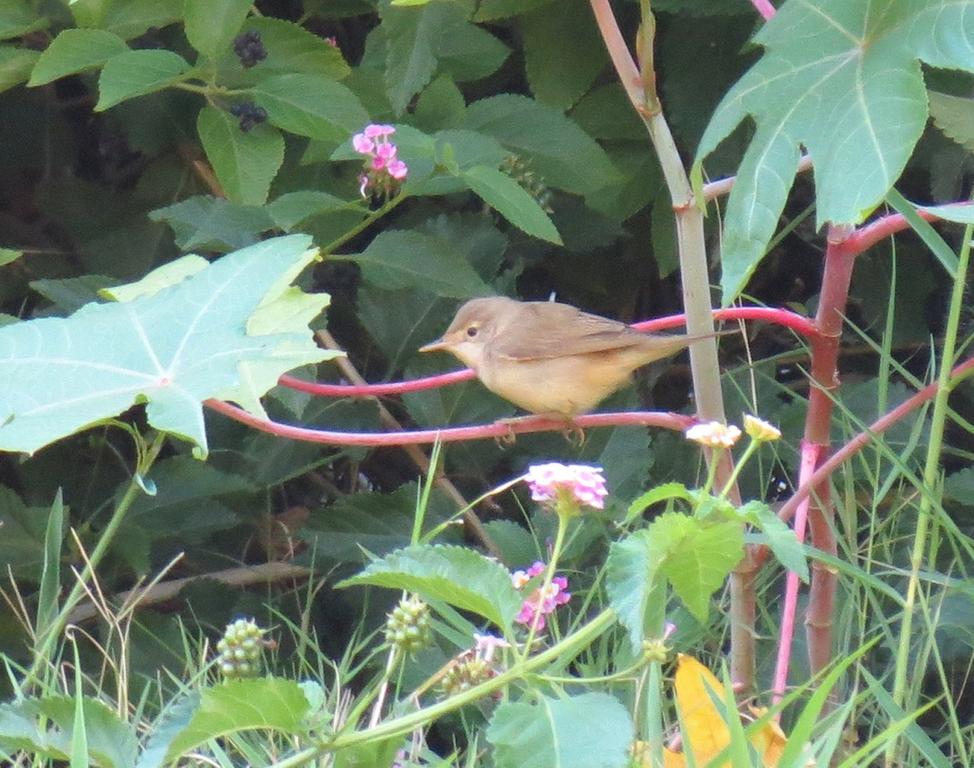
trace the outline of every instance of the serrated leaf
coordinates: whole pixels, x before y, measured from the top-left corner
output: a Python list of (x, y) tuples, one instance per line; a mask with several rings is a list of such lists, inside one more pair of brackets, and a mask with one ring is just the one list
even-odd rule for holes
[(974, 70), (969, 51), (974, 44), (974, 1), (936, 0), (924, 3), (902, 2), (873, 3), (862, 0), (823, 0), (822, 2), (786, 2), (755, 38), (766, 50), (764, 56), (725, 96), (705, 133), (698, 151), (698, 163), (749, 114), (758, 126), (730, 196), (723, 243), (723, 304), (733, 301), (762, 256), (775, 227), (796, 170), (795, 161), (800, 143), (806, 147), (814, 162), (818, 223), (858, 223), (878, 205), (901, 173), (923, 129), (928, 112), (919, 59), (934, 67)]
[(0, 49), (0, 93), (26, 82), (40, 55), (37, 51), (12, 46), (2, 45)]
[[(104, 29), (115, 33), (127, 40), (141, 35), (153, 28), (160, 29), (174, 22), (182, 17), (184, 0), (125, 0), (125, 2), (110, 2), (105, 4), (104, 16), (97, 25)], [(79, 26), (89, 26), (80, 23)]]
[(120, 102), (161, 90), (181, 80), (183, 75), (190, 70), (190, 65), (180, 55), (168, 50), (129, 50), (110, 58), (105, 64), (99, 78), (99, 100), (94, 107), (95, 111), (103, 111)]
[(259, 240), (262, 233), (275, 228), (275, 222), (264, 207), (241, 205), (220, 198), (198, 195), (172, 205), (151, 211), (148, 217), (154, 221), (163, 221), (172, 228), (177, 246), (182, 250), (202, 249), (209, 251), (227, 251), (251, 245)]
[(801, 580), (807, 583), (809, 578), (808, 567), (803, 548), (794, 531), (776, 515), (766, 503), (757, 500), (753, 500), (740, 507), (739, 513), (744, 521), (758, 528), (765, 535), (768, 544), (777, 559), (789, 570), (797, 574)]
[(586, 93), (606, 64), (607, 58), (604, 44), (592, 19), (592, 10), (587, 0), (560, 0), (556, 14), (545, 8), (524, 14), (520, 20), (525, 60), (525, 71), (533, 94), (540, 101), (562, 109), (568, 109)]
[(462, 172), (461, 177), (471, 190), (510, 222), (528, 234), (558, 245), (562, 242), (557, 230), (549, 217), (533, 197), (510, 176), (494, 168), (486, 166), (475, 166)]
[(241, 386), (240, 364), (251, 362), (263, 365), (282, 353), (279, 374), (298, 366), (293, 360), (302, 356), (305, 363), (316, 362), (329, 354), (317, 348), (307, 331), (264, 336), (247, 336), (246, 324), (281, 276), (310, 261), (317, 253), (308, 249), (310, 238), (294, 235), (269, 240), (222, 258), (197, 275), (152, 296), (121, 304), (87, 305), (69, 318), (31, 320), (0, 329), (0, 375), (5, 383), (5, 396), (0, 405), (0, 450), (32, 452), (56, 440), (123, 411), (135, 403), (146, 401), (148, 421), (155, 427), (193, 441), (205, 456), (207, 443), (202, 416), (202, 401)]
[(322, 213), (356, 207), (359, 203), (347, 201), (325, 192), (313, 190), (301, 190), (296, 192), (285, 193), (266, 205), (265, 209), (270, 216), (276, 226), (285, 231), (289, 231), (309, 218)]
[(675, 592), (694, 616), (701, 622), (705, 621), (708, 613), (710, 597), (723, 585), (725, 579), (741, 559), (743, 552), (743, 525), (735, 521), (705, 522), (674, 513), (664, 513), (650, 525), (653, 549), (662, 555), (660, 570), (669, 580)]
[(470, 549), (451, 546), (415, 546), (399, 550), (369, 564), (363, 572), (339, 583), (338, 587), (369, 585), (406, 590), (417, 593), (429, 600), (441, 600), (459, 609), (471, 611), (490, 620), (507, 632), (522, 603), (522, 598), (512, 585), (510, 573), (501, 565)]
[[(76, 700), (66, 696), (49, 696), (43, 698), (25, 699), (15, 703), (0, 705), (0, 750), (12, 752), (19, 750), (53, 760), (67, 761), (77, 740), (75, 721)], [(83, 724), (87, 745), (86, 755), (93, 763), (106, 768), (128, 768), (135, 763), (138, 747), (134, 732), (128, 724), (122, 722), (115, 713), (99, 700), (83, 696), (82, 702)]]
[(304, 732), (303, 721), (310, 708), (301, 686), (292, 680), (268, 677), (261, 679), (228, 681), (202, 690), (199, 705), (188, 724), (169, 744), (165, 762), (172, 762), (185, 753), (209, 740), (248, 730), (270, 730), (279, 731), (286, 735), (297, 735)]
[(115, 34), (104, 30), (90, 29), (66, 29), (61, 32), (41, 54), (31, 73), (27, 86), (39, 86), (66, 76), (94, 68), (100, 67), (112, 58), (130, 50), (123, 39)]
[(45, 530), (52, 510), (41, 507), (27, 506), (14, 491), (4, 486), (0, 486), (0, 561), (5, 569), (9, 566), (18, 579), (39, 583), (45, 555), (44, 542)]
[(936, 126), (946, 135), (970, 151), (974, 153), (974, 99), (958, 97), (940, 93), (929, 92), (929, 106), (931, 118)]
[(649, 530), (641, 530), (611, 545), (606, 565), (606, 588), (610, 601), (610, 605), (617, 615), (620, 622), (628, 631), (632, 648), (636, 651), (641, 648), (646, 632), (647, 618), (662, 614), (666, 596), (657, 575), (661, 561), (654, 557), (653, 540)]
[(206, 154), (226, 195), (231, 201), (245, 205), (262, 205), (266, 200), (270, 185), (283, 163), (284, 151), (284, 140), (278, 130), (265, 124), (258, 125), (246, 132), (240, 129), (237, 120), (227, 113), (214, 107), (207, 106), (200, 111), (197, 122), (197, 129)]
[(485, 736), (494, 747), (494, 763), (499, 768), (622, 768), (630, 764), (629, 752), (634, 736), (634, 727), (628, 710), (613, 696), (603, 693), (587, 693), (579, 695), (554, 698), (539, 696), (536, 704), (505, 702), (499, 705), (492, 717)]
[(278, 127), (292, 133), (324, 141), (344, 141), (353, 133), (365, 127), (369, 120), (368, 114), (358, 99), (347, 87), (330, 79), (314, 75), (296, 73), (271, 77), (261, 80), (253, 90), (255, 103), (267, 110), (269, 121)]
[(480, 22), (489, 21), (515, 16), (537, 8), (553, 4), (557, 0), (480, 0), (473, 20)]
[(292, 22), (276, 18), (252, 16), (246, 20), (241, 29), (241, 33), (252, 31), (260, 35), (262, 44), (268, 56), (251, 68), (243, 69), (237, 56), (230, 49), (218, 65), (219, 81), (233, 85), (256, 84), (268, 77), (286, 74), (303, 73), (339, 81), (347, 77), (351, 71), (340, 50), (323, 38)]
[(0, 5), (0, 40), (4, 40), (19, 37), (31, 32), (46, 28), (49, 22), (46, 17), (36, 15), (31, 9), (30, 5), (24, 0), (1, 0)]
[(968, 467), (953, 473), (946, 477), (944, 484), (944, 495), (949, 498), (959, 502), (964, 505), (974, 507), (974, 468)]
[(456, 3), (433, 2), (419, 7), (387, 7), (382, 10), (382, 30), (386, 43), (386, 61), (385, 78), (388, 97), (395, 113), (402, 114), (411, 99), (431, 81), (442, 61), (456, 80), (462, 81), (484, 77), (499, 66), (507, 55), (507, 47), (487, 32), (469, 23), (466, 7)]
[(362, 253), (334, 255), (330, 258), (354, 261), (362, 267), (363, 278), (376, 287), (388, 290), (418, 287), (444, 297), (465, 298), (487, 295), (493, 293), (455, 247), (446, 241), (417, 232), (404, 230), (387, 230), (376, 236)]
[(193, 48), (208, 57), (215, 58), (224, 53), (240, 29), (251, 7), (249, 0), (186, 0), (184, 14), (186, 36)]
[(581, 194), (588, 194), (617, 179), (617, 172), (603, 149), (575, 123), (558, 110), (523, 96), (506, 94), (480, 100), (468, 106), (465, 117), (464, 127), (493, 137), (506, 147), (528, 161), (532, 170), (539, 174), (546, 184)]
[(644, 512), (649, 507), (660, 502), (675, 499), (690, 500), (689, 490), (680, 482), (670, 482), (658, 486), (649, 490), (633, 501), (628, 508), (624, 523), (629, 523)]

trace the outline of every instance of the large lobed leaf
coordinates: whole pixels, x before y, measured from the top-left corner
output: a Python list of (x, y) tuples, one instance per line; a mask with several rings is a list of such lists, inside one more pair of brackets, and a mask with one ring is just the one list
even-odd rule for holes
[(301, 269), (317, 256), (306, 236), (293, 235), (269, 240), (227, 255), (186, 280), (125, 303), (87, 305), (68, 318), (46, 318), (0, 327), (0, 377), (5, 385), (0, 401), (0, 450), (33, 452), (56, 440), (119, 413), (136, 403), (147, 402), (147, 419), (155, 427), (195, 442), (202, 456), (207, 452), (201, 401), (214, 396), (251, 403), (285, 371), (334, 356), (316, 346), (306, 328), (310, 313), (319, 311), (328, 297), (315, 297), (316, 305), (291, 294), (286, 287)]
[(729, 200), (723, 244), (723, 303), (728, 304), (739, 294), (762, 257), (775, 228), (797, 168), (799, 145), (805, 145), (815, 165), (818, 223), (858, 223), (881, 202), (902, 171), (927, 120), (927, 99), (919, 61), (938, 67), (974, 71), (974, 0), (789, 0), (755, 39), (767, 49), (762, 59), (725, 96), (700, 142), (699, 163), (750, 114), (758, 129), (746, 153)]

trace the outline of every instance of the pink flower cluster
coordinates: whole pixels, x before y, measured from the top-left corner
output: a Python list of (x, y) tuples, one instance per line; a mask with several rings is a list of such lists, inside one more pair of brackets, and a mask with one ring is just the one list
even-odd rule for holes
[(531, 466), (526, 476), (532, 495), (532, 499), (536, 501), (561, 503), (565, 501), (571, 502), (578, 506), (587, 506), (597, 509), (604, 509), (604, 500), (608, 494), (602, 468), (583, 465), (568, 465), (555, 462), (546, 464)]
[[(519, 612), (515, 618), (517, 622), (529, 626), (536, 621), (536, 630), (543, 630), (546, 625), (545, 616), (553, 613), (558, 606), (568, 603), (571, 597), (567, 589), (568, 585), (567, 578), (560, 576), (554, 576), (543, 595), (541, 586), (537, 588), (524, 602)], [(520, 590), (532, 579), (542, 575), (547, 567), (539, 560), (526, 570), (515, 571), (512, 575), (512, 582), (515, 588)]]
[(407, 176), (408, 166), (397, 157), (398, 147), (388, 138), (396, 132), (394, 126), (378, 124), (370, 124), (360, 133), (353, 135), (352, 142), (354, 150), (366, 158), (364, 173), (360, 175), (360, 193), (364, 198), (369, 189), (379, 189), (387, 193), (392, 192), (394, 184), (403, 180)]

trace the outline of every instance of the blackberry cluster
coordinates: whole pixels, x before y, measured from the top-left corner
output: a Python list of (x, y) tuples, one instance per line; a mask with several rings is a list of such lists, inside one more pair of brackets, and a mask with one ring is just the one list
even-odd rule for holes
[(240, 60), (243, 67), (250, 68), (267, 58), (267, 52), (262, 42), (260, 33), (254, 30), (251, 30), (240, 34), (233, 40), (233, 50)]
[(252, 102), (240, 102), (233, 104), (230, 108), (230, 113), (239, 119), (239, 126), (242, 132), (247, 132), (253, 128), (257, 124), (265, 122), (268, 116), (265, 109), (256, 105)]
[(227, 626), (224, 635), (217, 644), (219, 655), (217, 662), (220, 673), (226, 678), (244, 678), (253, 677), (260, 673), (263, 630), (251, 619), (238, 619)]
[(388, 614), (385, 630), (385, 641), (403, 652), (412, 653), (421, 650), (430, 644), (432, 637), (429, 613), (429, 606), (421, 599), (415, 595), (400, 601), (395, 609)]

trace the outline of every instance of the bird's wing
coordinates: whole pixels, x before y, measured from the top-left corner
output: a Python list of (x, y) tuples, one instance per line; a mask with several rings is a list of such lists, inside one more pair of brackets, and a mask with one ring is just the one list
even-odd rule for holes
[(531, 302), (525, 304), (517, 320), (516, 330), (510, 329), (493, 341), (495, 355), (506, 359), (527, 361), (552, 358), (572, 354), (586, 354), (619, 349), (644, 344), (644, 335), (617, 321), (584, 312), (568, 305), (542, 302)]

